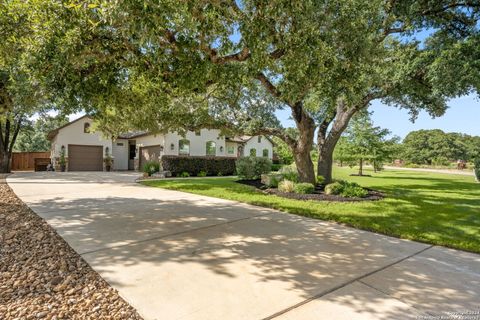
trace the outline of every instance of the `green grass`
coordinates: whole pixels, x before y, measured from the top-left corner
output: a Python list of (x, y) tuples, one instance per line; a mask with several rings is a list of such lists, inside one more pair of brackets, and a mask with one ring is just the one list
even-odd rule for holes
[(350, 177), (349, 174), (356, 172), (348, 168), (334, 168), (334, 178), (354, 181), (364, 186), (385, 192), (386, 198), (379, 201), (369, 201), (349, 203), (333, 202), (302, 201), (283, 198), (258, 192), (254, 188), (236, 183), (234, 178), (211, 178), (181, 179), (143, 182), (145, 185), (183, 191), (198, 194), (243, 202), (276, 209), (295, 214), (326, 220), (332, 220), (358, 228), (418, 241), (476, 252), (480, 252), (480, 184), (476, 183), (472, 176), (389, 170), (378, 173), (371, 173), (373, 177)]

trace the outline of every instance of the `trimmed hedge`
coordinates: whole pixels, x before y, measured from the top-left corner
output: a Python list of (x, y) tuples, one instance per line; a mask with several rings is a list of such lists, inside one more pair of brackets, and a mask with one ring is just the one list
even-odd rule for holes
[(227, 175), (233, 175), (236, 171), (235, 162), (237, 158), (229, 157), (215, 157), (193, 156), (175, 156), (165, 155), (161, 157), (161, 161), (163, 170), (170, 171), (173, 176), (177, 176), (184, 172), (188, 173), (192, 176), (202, 175), (205, 173), (210, 176)]

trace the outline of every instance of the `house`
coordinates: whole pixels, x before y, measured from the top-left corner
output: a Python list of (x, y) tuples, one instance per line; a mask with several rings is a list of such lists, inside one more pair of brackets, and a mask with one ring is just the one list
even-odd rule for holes
[(246, 155), (250, 155), (272, 159), (273, 153), (273, 143), (268, 136), (247, 136), (227, 137), (220, 135), (220, 130), (214, 129), (202, 129), (194, 132), (189, 131), (183, 136), (173, 132), (164, 134), (153, 134), (146, 132), (129, 132), (121, 135), (115, 139), (108, 138), (99, 131), (94, 132), (90, 130), (93, 120), (88, 116), (84, 116), (50, 132), (48, 137), (51, 142), (51, 159), (54, 166), (58, 171), (60, 155), (64, 152), (68, 171), (105, 171), (105, 157), (110, 156), (113, 160), (113, 170), (138, 170), (147, 160), (157, 160), (164, 155), (193, 156), (228, 157), (240, 157)]

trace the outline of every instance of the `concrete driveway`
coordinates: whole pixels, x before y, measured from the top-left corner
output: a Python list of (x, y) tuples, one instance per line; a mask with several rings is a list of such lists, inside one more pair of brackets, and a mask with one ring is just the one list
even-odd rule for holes
[(447, 312), (480, 314), (480, 255), (473, 254), (394, 238), (235, 202), (138, 185), (133, 182), (137, 175), (132, 173), (18, 173), (10, 176), (7, 181), (16, 194), (29, 206), (57, 230), (60, 235), (146, 319), (404, 319), (443, 315)]

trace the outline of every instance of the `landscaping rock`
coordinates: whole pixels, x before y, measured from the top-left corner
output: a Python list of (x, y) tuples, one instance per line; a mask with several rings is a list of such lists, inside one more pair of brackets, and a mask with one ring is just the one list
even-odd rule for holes
[(0, 183), (0, 319), (141, 319), (137, 312), (120, 297), (117, 291), (111, 287), (43, 220), (22, 203), (5, 183)]

